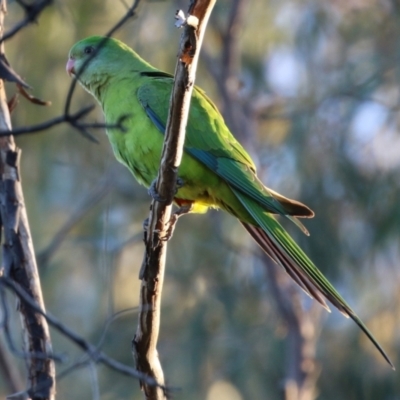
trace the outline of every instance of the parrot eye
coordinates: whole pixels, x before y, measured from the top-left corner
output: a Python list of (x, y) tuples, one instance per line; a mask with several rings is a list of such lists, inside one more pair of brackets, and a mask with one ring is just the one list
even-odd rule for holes
[(92, 54), (94, 51), (95, 50), (93, 46), (88, 46), (84, 48), (84, 53), (87, 54)]

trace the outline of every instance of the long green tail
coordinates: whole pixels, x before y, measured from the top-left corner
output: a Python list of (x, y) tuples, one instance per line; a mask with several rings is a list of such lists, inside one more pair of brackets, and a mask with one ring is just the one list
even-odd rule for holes
[(294, 241), (274, 217), (268, 213), (256, 202), (238, 190), (231, 188), (238, 199), (254, 219), (259, 227), (243, 222), (242, 223), (245, 228), (265, 252), (274, 262), (283, 267), (292, 278), (308, 295), (316, 300), (326, 309), (330, 311), (328, 306), (325, 301), (324, 297), (328, 300), (344, 315), (353, 319), (355, 322), (368, 337), (392, 368), (395, 369), (393, 364), (385, 352), (361, 320), (336, 290)]

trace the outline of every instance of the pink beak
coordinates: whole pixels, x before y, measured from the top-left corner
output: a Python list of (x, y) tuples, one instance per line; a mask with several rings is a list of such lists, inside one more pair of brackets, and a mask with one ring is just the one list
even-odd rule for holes
[(75, 60), (73, 58), (69, 58), (67, 63), (66, 66), (66, 70), (69, 76), (73, 75), (75, 74), (75, 70), (74, 68)]

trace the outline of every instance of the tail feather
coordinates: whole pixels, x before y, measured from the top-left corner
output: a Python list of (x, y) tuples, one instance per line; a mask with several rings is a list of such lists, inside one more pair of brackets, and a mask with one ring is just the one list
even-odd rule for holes
[(315, 214), (309, 207), (299, 201), (287, 198), (269, 188), (268, 189), (269, 193), (283, 206), (288, 215), (294, 216), (300, 218), (313, 218)]
[(306, 293), (318, 301), (324, 308), (329, 309), (325, 301), (324, 297), (336, 307), (342, 314), (353, 319), (354, 321), (368, 337), (388, 363), (394, 368), (393, 364), (382, 348), (365, 325), (351, 308), (336, 290), (288, 234), (273, 216), (263, 210), (258, 203), (251, 199), (241, 192), (233, 188), (233, 192), (255, 221), (254, 225), (243, 222), (242, 223), (245, 228), (260, 246), (273, 261), (284, 268), (289, 275)]
[(321, 295), (321, 294), (307, 277), (286, 254), (282, 253), (268, 236), (261, 228), (242, 222), (242, 224), (249, 233), (266, 254), (277, 264), (283, 267), (288, 274), (303, 290), (309, 296), (317, 301), (329, 312), (331, 311), (325, 300)]

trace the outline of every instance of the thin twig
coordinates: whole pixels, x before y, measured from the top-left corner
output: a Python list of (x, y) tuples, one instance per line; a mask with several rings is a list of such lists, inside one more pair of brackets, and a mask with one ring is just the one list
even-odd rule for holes
[(109, 193), (113, 185), (113, 180), (110, 175), (101, 180), (94, 188), (80, 203), (66, 221), (54, 235), (51, 241), (44, 250), (43, 250), (38, 254), (37, 258), (42, 268), (47, 265), (49, 261), (60, 246), (70, 231), (74, 228), (76, 224), (80, 222), (87, 212), (91, 210), (95, 205)]
[(91, 383), (92, 381), (92, 399), (95, 400), (100, 400), (99, 380), (98, 377), (97, 370), (94, 364), (92, 363), (90, 363), (88, 368), (89, 368)]
[(48, 353), (48, 354), (41, 352), (26, 352), (18, 350), (14, 343), (12, 335), (10, 331), (9, 314), (8, 304), (6, 300), (6, 293), (2, 287), (0, 290), (0, 301), (3, 318), (1, 325), (4, 332), (5, 337), (9, 350), (16, 356), (23, 359), (28, 360), (36, 359), (39, 360), (45, 360), (49, 358), (53, 360), (61, 362), (65, 360), (65, 357), (58, 355)]
[(8, 351), (6, 346), (3, 342), (1, 335), (0, 337), (0, 373), (3, 377), (3, 381), (7, 390), (12, 393), (20, 391), (24, 386), (24, 380), (19, 371), (16, 365), (12, 359)]
[(16, 2), (21, 5), (24, 9), (26, 14), (24, 19), (19, 22), (12, 28), (9, 31), (5, 32), (2, 38), (0, 38), (0, 43), (1, 43), (9, 39), (19, 32), (20, 30), (24, 28), (31, 23), (36, 22), (39, 15), (45, 8), (53, 3), (53, 0), (47, 0), (37, 1), (32, 4), (26, 4), (20, 0)]
[(88, 128), (101, 129), (118, 129), (123, 132), (127, 130), (124, 124), (125, 121), (128, 116), (121, 116), (115, 124), (95, 123), (83, 123), (79, 121), (93, 110), (95, 106), (93, 104), (85, 107), (73, 114), (69, 115), (62, 115), (39, 124), (8, 130), (0, 130), (0, 137), (10, 136), (11, 135), (15, 136), (38, 133), (63, 123), (67, 123), (73, 127), (86, 138), (93, 142), (98, 143), (97, 139), (87, 131)]
[(91, 105), (85, 107), (73, 114), (69, 115), (63, 115), (54, 118), (42, 123), (35, 125), (17, 128), (10, 130), (0, 130), (0, 136), (7, 136), (11, 135), (16, 136), (23, 134), (32, 133), (36, 133), (50, 128), (56, 125), (66, 122), (70, 123), (71, 122), (76, 122), (80, 119), (85, 116), (94, 109), (95, 105)]
[[(77, 369), (87, 366), (89, 364), (93, 364), (93, 360), (89, 355), (85, 353), (78, 361), (74, 363), (57, 375), (57, 381), (66, 377), (72, 372), (76, 372)], [(114, 321), (122, 315), (129, 312), (137, 311), (137, 308), (129, 308), (131, 309), (126, 309), (118, 312), (109, 317), (105, 323), (103, 329), (101, 336), (95, 347), (98, 352), (102, 346), (108, 330), (112, 322)]]

